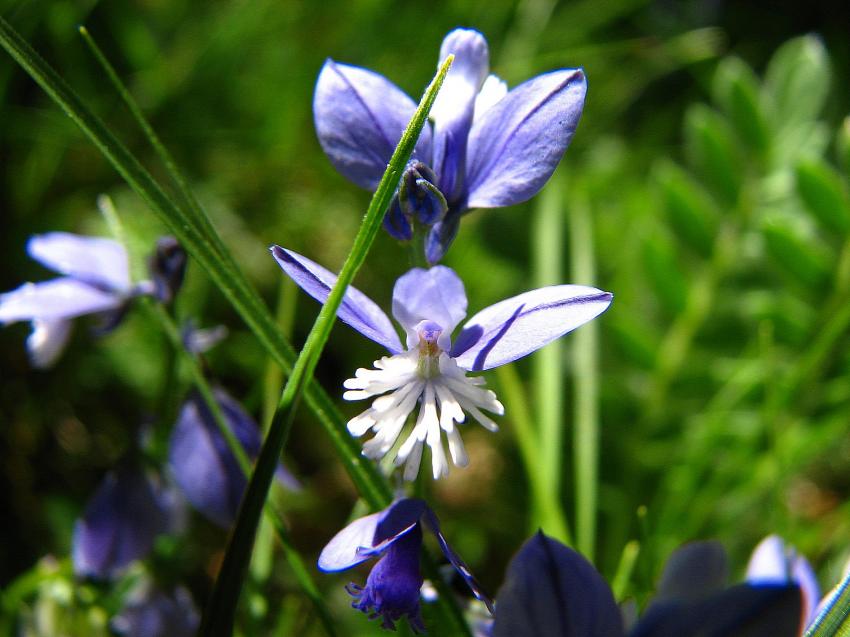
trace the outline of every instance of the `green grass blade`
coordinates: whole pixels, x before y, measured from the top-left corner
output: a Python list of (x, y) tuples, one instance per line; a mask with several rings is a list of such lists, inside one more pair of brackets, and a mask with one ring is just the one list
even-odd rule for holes
[(301, 394), (313, 372), (335, 321), (337, 311), (347, 289), (364, 260), (380, 228), (384, 214), (389, 205), (404, 168), (410, 156), (453, 58), (449, 56), (426, 91), (412, 119), (404, 133), (373, 196), (350, 252), (339, 274), (338, 279), (317, 318), (296, 361), (285, 387), (274, 419), (262, 448), (254, 471), (241, 506), (237, 522), (212, 594), (207, 604), (199, 633), (201, 637), (231, 636), (233, 629), (238, 599), (251, 554), (256, 530), (278, 459), (287, 439)]

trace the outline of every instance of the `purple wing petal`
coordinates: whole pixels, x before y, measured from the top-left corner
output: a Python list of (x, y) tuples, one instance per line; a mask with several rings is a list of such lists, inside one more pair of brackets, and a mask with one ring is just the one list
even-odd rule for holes
[(536, 194), (550, 177), (570, 142), (581, 115), (586, 91), (586, 81), (582, 70), (569, 69), (557, 71), (538, 76), (516, 87), (475, 121), (470, 132), (467, 153), (468, 208), (486, 208), (506, 206), (523, 202)]
[(79, 316), (114, 309), (122, 303), (121, 299), (114, 294), (102, 291), (73, 278), (58, 278), (52, 280), (36, 283), (27, 283), (10, 292), (0, 295), (0, 324), (26, 320), (40, 319), (49, 321), (73, 318)]
[(393, 294), (393, 315), (406, 331), (408, 349), (413, 347), (419, 342), (415, 327), (422, 321), (431, 321), (437, 323), (444, 330), (437, 343), (445, 349), (449, 346), (452, 331), (466, 315), (467, 301), (463, 283), (454, 271), (444, 266), (436, 266), (427, 270), (419, 268), (412, 269), (400, 277), (395, 284)]
[(493, 305), (476, 314), (464, 326), (452, 350), (452, 355), (460, 367), (474, 371), (486, 370), (513, 361), (534, 351), (594, 318), (606, 310), (612, 301), (613, 295), (591, 287), (574, 285), (562, 285), (542, 288), (524, 293)]
[(665, 563), (654, 602), (670, 599), (691, 600), (703, 598), (723, 589), (726, 585), (728, 574), (728, 562), (725, 550), (718, 541), (695, 541), (684, 545), (672, 553)]
[[(368, 338), (383, 346), (393, 354), (401, 352), (403, 348), (396, 332), (389, 318), (372, 300), (353, 286), (349, 286), (338, 311), (338, 318)], [(272, 254), (286, 274), (292, 278), (305, 292), (321, 303), (326, 301), (336, 280), (337, 276), (316, 263), (297, 253), (274, 245), (271, 249)]]
[(581, 555), (541, 533), (526, 542), (509, 564), (505, 582), (498, 593), (492, 637), (537, 637), (543, 635), (555, 637), (623, 637), (622, 619), (611, 590), (593, 566)]
[(803, 597), (804, 613), (807, 623), (814, 619), (816, 608), (820, 599), (820, 590), (817, 580), (809, 562), (803, 556), (799, 555), (778, 536), (770, 535), (760, 542), (752, 554), (747, 568), (746, 579), (749, 583), (757, 584), (772, 583), (777, 584), (794, 582), (800, 585)]
[(377, 526), (384, 512), (378, 512), (355, 520), (336, 534), (324, 548), (321, 553), (318, 560), (318, 569), (327, 572), (333, 572), (345, 570), (369, 559), (371, 555), (363, 554), (358, 548), (371, 548)]
[(491, 613), (494, 611), (494, 604), (492, 599), (484, 592), (482, 587), (465, 563), (448, 543), (441, 531), (438, 519), (434, 513), (428, 508), (423, 517), (424, 522), (437, 538), (440, 547), (444, 555), (461, 575), (477, 599), (483, 602)]
[(32, 331), (26, 343), (32, 365), (36, 368), (43, 369), (51, 367), (56, 361), (64, 349), (69, 338), (72, 326), (72, 322), (68, 320), (48, 320), (34, 319), (32, 323)]
[(63, 232), (53, 232), (31, 237), (27, 245), (29, 255), (47, 267), (64, 274), (116, 292), (128, 292), (131, 285), (127, 252), (121, 244), (108, 238), (82, 236)]
[(168, 515), (159, 499), (157, 489), (140, 469), (122, 468), (108, 474), (90, 500), (83, 515), (75, 524), (72, 551), (74, 570), (79, 575), (105, 578), (112, 577), (134, 560), (145, 557), (152, 547), (156, 536), (168, 529)]
[(433, 168), (438, 177), (438, 185), (448, 200), (452, 201), (460, 196), (466, 164), (467, 139), (472, 122), (476, 97), (489, 72), (489, 53), (486, 39), (478, 31), (467, 29), (455, 29), (446, 36), (441, 46), (439, 62), (443, 62), (452, 53), (455, 58), (431, 110), (434, 126)]
[[(344, 176), (363, 188), (374, 190), (381, 178), (406, 126), (415, 112), (416, 104), (401, 90), (382, 76), (366, 69), (337, 63), (328, 59), (320, 72), (315, 91), (313, 104), (315, 124), (320, 144), (333, 164)], [(425, 125), (413, 155), (429, 162), (431, 150), (431, 130)]]

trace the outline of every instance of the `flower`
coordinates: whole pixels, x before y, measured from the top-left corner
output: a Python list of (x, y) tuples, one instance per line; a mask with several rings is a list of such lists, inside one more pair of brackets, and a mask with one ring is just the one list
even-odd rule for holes
[(795, 583), (799, 585), (803, 594), (805, 623), (808, 625), (815, 617), (820, 597), (820, 589), (814, 571), (806, 558), (798, 554), (792, 546), (788, 545), (778, 535), (770, 535), (761, 541), (754, 550), (747, 567), (746, 580), (751, 583)]
[(116, 633), (125, 637), (191, 637), (196, 634), (201, 619), (188, 590), (179, 586), (172, 593), (167, 593), (154, 587), (150, 582), (146, 582), (131, 594), (128, 602), (117, 616), (112, 619), (110, 626)]
[[(536, 76), (508, 92), (505, 83), (489, 72), (489, 50), (483, 34), (469, 29), (455, 29), (444, 38), (438, 59), (443, 60), (452, 53), (456, 56), (430, 113), (433, 125), (425, 124), (404, 178), (385, 221), (385, 228), (395, 237), (404, 240), (412, 238), (411, 223), (418, 221), (431, 228), (425, 244), (426, 259), (433, 264), (440, 260), (456, 234), (461, 214), (471, 209), (502, 207), (524, 202), (536, 194), (552, 174), (570, 142), (581, 115), (586, 92), (586, 81), (582, 69), (562, 69)], [(341, 64), (328, 59), (318, 76), (313, 105), (316, 130), (321, 145), (336, 169), (355, 184), (374, 191), (417, 104), (389, 80), (367, 69)]]
[(420, 592), (423, 582), (419, 564), (423, 525), (436, 536), (442, 552), (467, 583), (475, 596), (486, 604), (492, 613), (492, 602), (482, 591), (480, 586), (465, 564), (449, 545), (441, 531), (437, 517), (423, 500), (406, 498), (398, 500), (385, 510), (357, 519), (335, 535), (322, 551), (318, 560), (318, 568), (325, 572), (336, 572), (349, 569), (373, 557), (379, 559), (371, 571), (364, 587), (351, 583), (346, 589), (356, 599), (352, 606), (374, 618), (381, 617), (383, 628), (394, 629), (394, 622), (406, 616), (415, 633), (424, 631), (420, 610)]
[(508, 566), (505, 582), (498, 592), (491, 637), (624, 637), (665, 637), (673, 635), (681, 637), (740, 635), (769, 635), (773, 637), (796, 637), (800, 630), (802, 601), (799, 587), (794, 584), (742, 584), (725, 588), (725, 553), (713, 542), (695, 542), (673, 553), (664, 569), (658, 594), (638, 621), (627, 632), (620, 610), (608, 585), (590, 563), (578, 553), (540, 532), (526, 542)]
[(126, 465), (108, 473), (97, 489), (87, 505), (83, 515), (75, 523), (72, 544), (72, 559), (75, 573), (80, 576), (106, 579), (114, 577), (134, 560), (144, 558), (151, 550), (156, 536), (169, 530), (172, 522), (171, 500), (168, 494), (140, 468)]
[(148, 265), (154, 287), (154, 293), (157, 299), (166, 304), (173, 301), (182, 285), (188, 260), (186, 252), (175, 238), (170, 236), (164, 236), (157, 240), (155, 252), (149, 260)]
[[(176, 483), (192, 506), (214, 523), (227, 529), (235, 520), (241, 499), (247, 484), (247, 479), (236, 458), (231, 451), (210, 410), (197, 392), (192, 392), (183, 405), (171, 437), (169, 449), (169, 465)], [(261, 434), (258, 425), (231, 396), (221, 389), (214, 389), (214, 396), (227, 423), (249, 458), (254, 459), (258, 455), (261, 444)], [(277, 476), (281, 483), (294, 491), (300, 488), (298, 481), (280, 465), (277, 471)]]
[[(452, 461), (458, 466), (465, 466), (468, 460), (456, 425), (465, 422), (465, 411), (491, 432), (499, 428), (482, 410), (501, 415), (505, 411), (493, 392), (485, 389), (483, 378), (467, 376), (467, 372), (491, 369), (523, 357), (599, 315), (609, 307), (613, 295), (591, 287), (571, 285), (545, 287), (512, 297), (482, 310), (465, 323), (453, 344), (450, 336), (466, 315), (467, 301), (462, 282), (452, 270), (444, 266), (412, 269), (397, 280), (393, 294), (393, 315), (406, 332), (406, 351), (387, 316), (374, 302), (352, 286), (347, 290), (337, 316), (366, 337), (385, 347), (392, 355), (374, 362), (375, 370), (358, 369), (354, 378), (344, 381), (346, 401), (376, 397), (370, 408), (348, 422), (348, 430), (357, 437), (372, 429), (376, 435), (364, 445), (363, 454), (376, 459), (390, 452), (418, 401), (421, 406), (413, 429), (396, 453), (395, 464), (406, 463), (404, 477), (411, 481), (418, 473), (423, 445), (430, 447), (434, 479), (449, 473), (440, 431), (445, 432)], [(272, 252), (282, 269), (307, 293), (324, 303), (337, 277), (314, 262), (294, 252), (273, 245)]]
[(70, 335), (71, 319), (88, 314), (105, 314), (108, 328), (114, 327), (122, 315), (129, 300), (136, 295), (153, 293), (153, 286), (148, 280), (133, 286), (130, 278), (127, 252), (120, 243), (106, 238), (82, 236), (63, 232), (32, 236), (26, 245), (29, 256), (65, 276), (40, 283), (27, 283), (10, 292), (0, 295), (0, 325), (24, 320), (31, 321), (33, 330), (27, 341), (27, 348), (34, 366), (40, 368), (52, 366), (64, 348)]

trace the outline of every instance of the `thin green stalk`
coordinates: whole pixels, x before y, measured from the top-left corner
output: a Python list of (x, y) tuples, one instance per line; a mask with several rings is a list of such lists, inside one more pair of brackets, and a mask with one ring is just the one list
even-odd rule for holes
[(290, 374), (279, 403), (278, 409), (260, 452), (257, 463), (241, 505), (235, 528), (213, 591), (207, 604), (199, 634), (204, 637), (232, 634), (241, 585), (251, 553), (257, 526), (278, 459), (286, 442), (300, 397), (314, 370), (335, 321), (337, 311), (347, 289), (363, 262), (380, 228), (383, 216), (388, 207), (399, 180), (453, 59), (449, 56), (426, 91), (411, 121), (408, 125), (373, 196), (352, 247), (326, 302), (322, 307)]
[(611, 587), (615, 600), (622, 601), (626, 595), (638, 555), (640, 551), (640, 543), (634, 539), (625, 544), (621, 556)]
[(842, 581), (830, 598), (824, 609), (818, 614), (806, 631), (804, 637), (848, 637), (850, 633), (850, 574), (842, 580)]
[[(550, 535), (563, 542), (568, 542), (564, 528), (557, 528), (552, 519), (564, 519), (562, 500), (564, 404), (563, 399), (564, 377), (564, 346), (560, 340), (556, 340), (532, 356), (532, 386), (534, 408), (538, 425), (536, 463), (529, 468), (540, 473), (540, 487), (544, 492), (539, 498), (546, 502), (545, 518), (540, 520), (540, 526)], [(564, 231), (563, 216), (563, 192), (557, 178), (551, 181), (538, 200), (532, 223), (531, 252), (533, 256), (533, 277), (535, 285), (539, 287), (556, 284), (562, 282), (563, 238)]]
[[(232, 430), (228, 425), (225, 417), (199, 362), (194, 355), (185, 349), (179, 328), (163, 306), (148, 299), (140, 299), (150, 317), (157, 322), (171, 344), (174, 352), (180, 355), (190, 371), (195, 386), (213, 417), (219, 430), (245, 476), (249, 477), (251, 473), (251, 462)], [(267, 502), (264, 510), (266, 518), (275, 530), (285, 556), (299, 585), (312, 604), (327, 634), (333, 637), (337, 634), (329, 611), (321, 594), (312, 579), (300, 555), (294, 547), (282, 517), (271, 502)]]
[[(286, 373), (290, 372), (296, 353), (280, 333), (272, 316), (244, 275), (229, 256), (224, 262), (213, 247), (213, 242), (220, 244), (220, 239), (210, 237), (191, 215), (167, 196), (150, 174), (85, 105), (63, 80), (14, 30), (6, 21), (0, 18), (0, 44), (85, 133), (128, 184), (150, 207), (206, 272), (252, 331), (261, 345)], [(315, 382), (306, 388), (305, 400), (328, 435), (342, 463), (358, 490), (374, 509), (382, 508), (391, 501), (393, 491), (371, 462), (363, 461), (358, 444), (347, 432), (344, 419), (324, 390)]]
[[(578, 550), (592, 561), (595, 550), (598, 487), (599, 443), (599, 374), (598, 355), (599, 343), (597, 322), (591, 322), (575, 332), (573, 340), (574, 418), (574, 456), (576, 499), (576, 538)], [(596, 278), (595, 256), (593, 248), (593, 228), (589, 203), (579, 199), (570, 210), (571, 263), (572, 279), (581, 284), (592, 285)]]

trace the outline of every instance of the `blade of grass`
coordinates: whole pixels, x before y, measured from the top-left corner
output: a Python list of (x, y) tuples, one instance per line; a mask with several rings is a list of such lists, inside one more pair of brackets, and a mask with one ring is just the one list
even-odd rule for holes
[(828, 601), (824, 603), (824, 608), (819, 613), (805, 632), (805, 637), (847, 637), (850, 633), (850, 575), (846, 575), (839, 585), (829, 597)]
[[(538, 513), (541, 517), (537, 524), (549, 534), (565, 544), (570, 540), (567, 534), (562, 499), (562, 484), (564, 448), (563, 439), (564, 345), (559, 339), (532, 355), (532, 391), (538, 426), (536, 461), (529, 469), (540, 473), (539, 481), (542, 492), (536, 500), (546, 504)], [(533, 274), (535, 286), (540, 287), (561, 283), (562, 279), (563, 239), (563, 191), (556, 175), (541, 194), (534, 212), (532, 231)]]
[[(213, 242), (192, 216), (167, 196), (150, 174), (87, 107), (54, 70), (0, 16), (0, 44), (84, 132), (130, 186), (149, 206), (208, 274), (263, 346), (285, 373), (289, 374), (295, 359), (295, 352), (278, 330), (274, 318), (237, 266), (231, 269), (232, 257), (224, 263), (213, 246)], [(358, 490), (374, 509), (384, 508), (391, 500), (392, 489), (371, 463), (363, 460), (358, 444), (347, 432), (344, 419), (319, 384), (311, 383), (305, 391), (305, 400), (327, 433), (342, 463)]]
[(253, 545), (256, 529), (278, 459), (287, 439), (301, 394), (313, 372), (335, 321), (337, 311), (347, 289), (363, 262), (380, 227), (404, 168), (410, 156), (453, 58), (449, 55), (427, 89), (414, 115), (404, 133), (373, 196), (352, 247), (326, 302), (322, 307), (290, 374), (281, 397), (276, 414), (260, 452), (257, 463), (241, 505), (235, 528), (230, 540), (214, 589), (207, 604), (199, 633), (200, 637), (228, 636), (232, 634), (239, 595)]
[[(595, 549), (598, 484), (599, 446), (599, 409), (598, 328), (596, 323), (592, 322), (575, 333), (573, 341), (574, 417), (574, 452), (576, 503), (576, 518), (575, 522), (577, 549), (592, 562)], [(571, 208), (570, 214), (571, 268), (571, 279), (585, 285), (593, 285), (596, 277), (592, 225), (589, 203), (579, 198)]]

